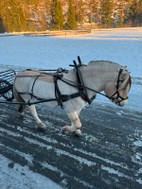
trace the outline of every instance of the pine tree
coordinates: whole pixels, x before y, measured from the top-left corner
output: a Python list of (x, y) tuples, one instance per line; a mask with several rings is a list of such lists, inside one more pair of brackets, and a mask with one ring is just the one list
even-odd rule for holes
[(0, 19), (0, 33), (4, 33), (5, 31), (5, 30), (1, 17)]
[(63, 20), (64, 22), (63, 16), (61, 2), (57, 0), (53, 0), (52, 5), (52, 14), (51, 12), (52, 16), (52, 19), (51, 24), (53, 29), (58, 30), (63, 29)]
[(129, 18), (131, 3), (132, 5), (132, 0), (123, 0), (124, 4), (123, 7), (123, 11), (122, 14), (123, 12), (122, 16), (123, 22), (125, 24), (129, 22)]
[(23, 13), (22, 9), (22, 5), (20, 1), (21, 0), (14, 0), (16, 1), (10, 0), (5, 0), (4, 2), (4, 0), (0, 2), (0, 6), (2, 10), (1, 12), (1, 16), (3, 23), (4, 26), (6, 31), (8, 32), (19, 31), (27, 31), (27, 27), (26, 18)]
[(50, 29), (50, 23), (51, 13), (50, 8), (51, 10), (51, 5), (50, 0), (45, 0), (45, 9), (46, 15), (45, 13), (46, 22), (46, 26), (47, 28), (45, 29)]
[(118, 27), (123, 27), (123, 18), (121, 13), (118, 14), (118, 19), (116, 25)]
[(92, 28), (92, 24), (95, 19), (95, 17), (97, 17), (98, 16), (97, 11), (98, 4), (96, 0), (90, 0), (88, 5), (90, 6), (88, 7), (90, 10), (90, 15), (89, 19), (91, 24), (91, 28)]
[(130, 18), (132, 22), (132, 26), (142, 26), (142, 1), (134, 0), (133, 0), (132, 5), (131, 3), (129, 18)]
[(105, 27), (110, 27), (112, 23), (112, 16), (113, 8), (113, 4), (111, 0), (101, 0), (101, 24)]
[(137, 14), (138, 26), (142, 26), (142, 1), (140, 0), (138, 0), (138, 4), (137, 5), (138, 9), (136, 10), (138, 10)]
[(83, 0), (79, 0), (79, 2), (78, 0), (75, 7), (76, 11), (75, 10), (76, 14), (76, 21), (81, 24), (83, 23), (85, 14), (85, 7), (84, 9), (85, 2), (84, 4)]
[(72, 0), (69, 0), (69, 6), (67, 15), (67, 19), (66, 28), (69, 29), (74, 29), (78, 26), (77, 25), (75, 17), (75, 10), (74, 9)]
[[(75, 29), (77, 26), (77, 22), (81, 24), (86, 20), (91, 22), (91, 23), (95, 22), (97, 24), (101, 23), (104, 27), (108, 27), (112, 26), (112, 20), (115, 26), (121, 26), (132, 23), (132, 26), (142, 26), (142, 0), (93, 0), (44, 0), (0, 0), (0, 31), (4, 30), (8, 32), (19, 31), (34, 31), (41, 30), (52, 29), (58, 30), (63, 28), (64, 21), (66, 21), (66, 25), (65, 25), (67, 29)], [(62, 12), (62, 6), (64, 6), (64, 12)], [(66, 6), (69, 8), (66, 11)]]

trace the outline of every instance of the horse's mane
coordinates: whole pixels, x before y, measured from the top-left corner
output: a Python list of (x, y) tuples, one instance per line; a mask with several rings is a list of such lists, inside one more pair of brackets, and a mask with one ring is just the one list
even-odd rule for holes
[(116, 70), (120, 68), (120, 65), (116, 63), (110, 61), (98, 60), (100, 61), (96, 60), (98, 61), (90, 61), (87, 66), (89, 68), (94, 69), (92, 68), (97, 69), (103, 69), (107, 71), (110, 71), (110, 69), (111, 67), (111, 71), (116, 71)]

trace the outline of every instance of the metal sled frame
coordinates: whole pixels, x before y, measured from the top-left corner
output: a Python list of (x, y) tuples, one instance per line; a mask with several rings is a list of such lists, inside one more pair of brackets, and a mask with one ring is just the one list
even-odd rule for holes
[(5, 98), (6, 100), (10, 101), (14, 99), (13, 92), (12, 93), (13, 83), (13, 79), (15, 78), (16, 74), (14, 70), (10, 69), (5, 71), (0, 72), (0, 96)]

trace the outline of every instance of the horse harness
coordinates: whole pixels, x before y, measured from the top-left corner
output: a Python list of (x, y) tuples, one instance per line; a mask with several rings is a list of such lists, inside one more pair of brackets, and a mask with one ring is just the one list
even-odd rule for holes
[[(96, 94), (91, 98), (90, 99), (87, 93), (87, 88), (85, 87), (83, 79), (79, 68), (82, 66), (86, 66), (86, 65), (81, 63), (80, 57), (78, 55), (78, 59), (79, 63), (78, 65), (75, 60), (73, 61), (74, 65), (69, 65), (73, 67), (74, 67), (75, 71), (76, 71), (77, 81), (77, 85), (75, 86), (71, 84), (72, 83), (66, 81), (62, 79), (63, 77), (63, 75), (54, 75), (55, 92), (55, 95), (59, 106), (60, 105), (63, 109), (63, 105), (62, 103), (74, 98), (79, 97), (80, 97), (85, 101), (89, 103), (87, 104), (91, 104), (94, 99), (95, 99), (96, 95)], [(58, 82), (57, 84), (58, 79), (59, 79), (64, 82), (68, 84), (69, 85), (76, 87), (78, 87), (78, 92), (75, 93), (70, 95), (62, 95), (58, 86)]]
[[(68, 70), (60, 68), (57, 69), (55, 73), (47, 73), (42, 71), (54, 71), (52, 70), (41, 70), (41, 72), (35, 76), (34, 74), (32, 77), (35, 78), (33, 83), (32, 85), (31, 92), (29, 93), (23, 92), (19, 92), (15, 89), (18, 94), (21, 95), (27, 94), (31, 96), (30, 100), (26, 103), (24, 104), (31, 106), (29, 105), (41, 103), (42, 102), (57, 101), (58, 105), (62, 107), (63, 109), (63, 102), (65, 102), (69, 100), (74, 98), (81, 97), (82, 99), (90, 104), (91, 104), (94, 99), (95, 99), (96, 95), (96, 94), (91, 98), (89, 98), (87, 93), (87, 89), (84, 84), (82, 76), (79, 68), (82, 66), (87, 66), (83, 64), (82, 65), (80, 58), (79, 56), (78, 58), (79, 64), (77, 64), (74, 60), (74, 65), (69, 65), (75, 68), (77, 79), (77, 83), (72, 82), (72, 83), (64, 79), (63, 78), (63, 73), (68, 73)], [(53, 76), (53, 78), (55, 89), (55, 98), (51, 99), (44, 99), (36, 96), (33, 91), (34, 89), (35, 84), (38, 79), (38, 78), (42, 76), (42, 74), (46, 74), (52, 76)], [(71, 86), (78, 88), (78, 92), (68, 95), (66, 95), (62, 94), (58, 85), (58, 80), (60, 80), (65, 83)], [(36, 102), (31, 102), (31, 101), (33, 97), (37, 100), (39, 100)], [(26, 76), (22, 76), (18, 75), (15, 77), (29, 77), (28, 75)], [(27, 69), (27, 71), (32, 71), (31, 69)]]
[[(60, 68), (59, 67), (56, 71), (56, 73), (50, 73), (42, 72), (45, 70), (43, 70), (37, 75), (32, 77), (36, 77), (34, 81), (32, 86), (31, 93), (17, 92), (17, 93), (21, 95), (24, 94), (29, 94), (31, 95), (31, 99), (28, 101), (27, 105), (37, 104), (42, 102), (57, 101), (58, 105), (62, 107), (63, 109), (63, 102), (65, 102), (71, 99), (75, 98), (80, 97), (90, 105), (95, 98), (97, 93), (110, 99), (112, 99), (111, 100), (120, 98), (121, 99), (119, 102), (128, 98), (129, 97), (124, 98), (120, 96), (118, 89), (119, 89), (120, 77), (121, 73), (123, 72), (123, 68), (120, 68), (120, 70), (118, 76), (116, 88), (116, 92), (110, 97), (100, 92), (85, 86), (83, 80), (82, 75), (80, 69), (81, 66), (88, 66), (82, 63), (79, 56), (78, 57), (79, 64), (77, 64), (75, 60), (73, 61), (74, 65), (69, 65), (75, 68), (77, 79), (77, 83), (65, 80), (64, 78), (63, 80), (63, 74), (61, 73), (67, 73), (68, 71), (68, 70)], [(45, 74), (53, 76), (53, 79), (55, 87), (55, 98), (51, 99), (43, 99), (38, 97), (33, 94), (34, 87), (36, 82), (41, 75), (42, 77), (42, 74)], [(62, 94), (58, 85), (58, 80), (60, 80), (65, 83), (71, 86), (78, 88), (78, 92), (68, 95), (66, 95)], [(87, 89), (94, 92), (96, 94), (89, 98), (87, 91)], [(39, 102), (31, 102), (32, 98), (32, 97), (36, 98)], [(114, 97), (117, 93), (117, 97), (115, 99)], [(33, 71), (29, 69), (28, 69), (28, 71)], [(17, 76), (15, 77), (19, 77), (21, 76)]]
[[(116, 88), (116, 92), (111, 95), (111, 97), (108, 96), (100, 92), (90, 88), (84, 85), (84, 82), (82, 77), (81, 72), (79, 68), (82, 66), (88, 66), (82, 63), (79, 56), (78, 57), (79, 64), (77, 64), (75, 60), (73, 61), (74, 65), (69, 65), (73, 67), (74, 67), (76, 72), (77, 78), (77, 85), (72, 85), (71, 83), (67, 82), (66, 81), (62, 79), (63, 75), (61, 75), (58, 77), (54, 77), (55, 89), (56, 98), (58, 99), (58, 104), (62, 106), (62, 102), (64, 102), (73, 98), (79, 97), (79, 96), (90, 105), (92, 102), (96, 97), (96, 93), (97, 93), (110, 99), (111, 100), (117, 99), (119, 103), (124, 100), (128, 99), (128, 97), (124, 98), (120, 95), (119, 90), (119, 85), (121, 81), (120, 77), (123, 71), (123, 69), (122, 65), (119, 71), (117, 81)], [(58, 86), (57, 81), (59, 79), (64, 82), (65, 82), (69, 85), (71, 85), (75, 87), (78, 87), (79, 92), (75, 93), (71, 95), (62, 95)], [(94, 94), (90, 99), (87, 92), (87, 89), (93, 92), (95, 92), (95, 96)], [(115, 97), (113, 96), (118, 95)]]

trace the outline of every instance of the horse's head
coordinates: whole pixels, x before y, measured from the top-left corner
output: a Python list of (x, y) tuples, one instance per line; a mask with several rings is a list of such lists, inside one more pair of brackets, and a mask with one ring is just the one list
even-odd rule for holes
[(131, 84), (131, 78), (129, 73), (126, 69), (126, 67), (122, 67), (124, 68), (121, 68), (115, 81), (114, 81), (107, 83), (105, 90), (105, 92), (109, 99), (114, 103), (119, 106), (123, 106), (123, 105), (127, 104), (128, 100), (128, 95), (127, 97), (129, 90), (130, 92)]

